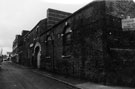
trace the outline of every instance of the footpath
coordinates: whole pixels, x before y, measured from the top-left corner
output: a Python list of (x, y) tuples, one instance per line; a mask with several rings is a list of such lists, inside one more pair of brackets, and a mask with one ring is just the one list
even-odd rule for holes
[(98, 84), (93, 83), (88, 81), (82, 80), (76, 78), (70, 77), (65, 77), (64, 75), (60, 75), (48, 72), (37, 69), (35, 69), (27, 67), (20, 65), (16, 64), (14, 64), (23, 68), (28, 68), (29, 70), (39, 74), (46, 77), (53, 79), (68, 85), (73, 87), (77, 89), (135, 89), (135, 88), (121, 87), (113, 86), (109, 86)]
[(78, 79), (70, 77), (66, 77), (62, 75), (59, 75), (47, 72), (36, 69), (35, 69), (32, 71), (42, 75), (53, 79), (58, 81), (63, 82), (63, 83), (76, 88), (79, 89), (135, 89), (135, 88), (122, 87), (112, 86), (107, 86), (99, 84), (97, 84), (83, 80)]

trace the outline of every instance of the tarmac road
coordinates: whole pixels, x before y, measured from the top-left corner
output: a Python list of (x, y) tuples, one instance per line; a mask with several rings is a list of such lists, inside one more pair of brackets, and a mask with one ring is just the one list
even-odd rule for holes
[(58, 81), (54, 80), (50, 78), (46, 77), (34, 72), (30, 69), (18, 66), (10, 62), (3, 62), (2, 65), (2, 69), (0, 71), (0, 89), (77, 89), (75, 88), (70, 86)]

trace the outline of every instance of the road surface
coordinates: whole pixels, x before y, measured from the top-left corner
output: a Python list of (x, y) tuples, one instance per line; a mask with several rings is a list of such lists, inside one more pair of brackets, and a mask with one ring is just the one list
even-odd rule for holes
[(2, 66), (2, 70), (0, 70), (0, 89), (76, 89), (72, 87), (63, 83), (52, 79), (42, 75), (38, 73), (33, 72), (32, 69), (30, 69), (16, 65), (10, 62), (3, 62)]

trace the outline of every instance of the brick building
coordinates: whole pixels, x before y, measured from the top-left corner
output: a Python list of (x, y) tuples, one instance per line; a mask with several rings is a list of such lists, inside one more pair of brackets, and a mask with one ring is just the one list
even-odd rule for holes
[(12, 56), (13, 56), (12, 61), (13, 61), (17, 63), (21, 63), (21, 62), (23, 58), (22, 54), (23, 54), (24, 43), (23, 40), (24, 36), (30, 31), (24, 30), (23, 30), (21, 35), (16, 35), (16, 37), (13, 43), (13, 47)]
[(12, 58), (14, 62), (18, 63), (19, 61), (18, 55), (19, 49), (19, 45), (21, 37), (21, 35), (16, 35), (15, 40), (14, 39), (12, 50), (13, 48), (12, 55), (13, 53), (13, 58)]
[[(26, 33), (26, 32), (23, 31), (21, 35), (19, 35), (20, 37), (19, 39), (15, 39), (15, 43), (13, 43), (13, 48), (16, 42), (17, 43), (21, 45), (22, 46), (20, 46), (15, 49), (19, 50), (14, 53), (19, 54), (20, 54), (20, 58), (17, 59), (20, 60), (20, 64), (26, 65), (28, 66), (32, 66), (40, 68), (40, 61), (42, 56), (42, 58), (46, 57), (44, 55), (45, 47), (44, 49), (45, 41), (44, 43), (45, 39), (46, 38), (40, 38), (40, 35), (49, 30), (47, 29), (54, 25), (58, 22), (70, 15), (72, 14), (65, 12), (52, 9), (49, 8), (47, 11), (47, 18), (44, 19), (39, 21), (35, 27), (30, 31)], [(13, 50), (14, 52), (14, 49)]]
[[(135, 46), (134, 44), (135, 40), (134, 34), (135, 34), (134, 30), (130, 31), (123, 31), (122, 26), (121, 20), (129, 16), (135, 19), (135, 3), (131, 0), (112, 0), (108, 1), (104, 0), (102, 1), (94, 1), (72, 14), (66, 13), (68, 15), (65, 17), (63, 17), (62, 21), (59, 20), (54, 17), (53, 20), (58, 20), (54, 24), (50, 26), (53, 22), (52, 23), (52, 18), (49, 17), (45, 19), (40, 21), (29, 33), (25, 35), (23, 43), (24, 47), (24, 60), (25, 60), (24, 64), (30, 65), (38, 68), (42, 68), (46, 70), (51, 71), (70, 76), (85, 78), (95, 82), (100, 82), (117, 84), (118, 83), (132, 84), (135, 79), (134, 75), (135, 67), (134, 62), (135, 64), (134, 56), (135, 52), (133, 50)], [(62, 13), (57, 11), (56, 11), (56, 14)], [(58, 14), (54, 16), (59, 16)]]

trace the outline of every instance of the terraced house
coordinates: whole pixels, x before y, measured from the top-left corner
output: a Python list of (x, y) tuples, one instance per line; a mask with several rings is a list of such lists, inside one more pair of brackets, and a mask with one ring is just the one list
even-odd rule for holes
[(133, 84), (135, 80), (134, 74), (135, 68), (135, 61), (134, 57), (135, 51), (134, 52), (135, 42), (135, 29), (132, 27), (126, 27), (123, 21), (124, 19), (127, 20), (135, 18), (135, 3), (131, 0), (101, 0), (99, 1), (97, 0), (90, 3), (72, 14), (65, 12), (60, 11), (51, 9), (48, 9), (47, 14), (47, 18), (42, 20), (29, 32), (23, 38), (23, 48), (22, 50), (24, 58), (17, 60), (21, 61), (20, 64), (22, 64), (39, 68), (57, 73), (66, 75), (91, 80), (89, 81), (117, 84), (119, 83), (124, 84)]

